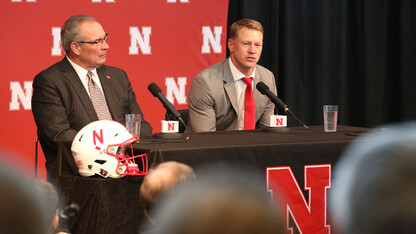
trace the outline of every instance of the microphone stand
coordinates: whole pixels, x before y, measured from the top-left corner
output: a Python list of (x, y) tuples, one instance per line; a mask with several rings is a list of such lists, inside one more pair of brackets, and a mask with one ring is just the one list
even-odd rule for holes
[[(184, 133), (163, 133), (161, 132), (153, 134), (153, 137), (162, 140), (167, 140), (172, 141), (181, 140), (188, 140), (189, 138), (188, 134), (186, 134), (186, 131), (187, 125), (181, 116), (179, 114), (178, 118), (177, 118), (180, 123), (182, 123), (185, 128), (185, 129)], [(168, 121), (170, 121), (172, 117), (172, 115), (167, 111), (165, 115), (165, 119)]]
[(284, 109), (285, 112), (289, 114), (293, 117), (302, 125), (303, 125), (303, 127), (311, 131), (316, 132), (323, 133), (325, 132), (316, 130), (310, 128), (306, 125), (298, 118), (293, 114), (287, 106)]

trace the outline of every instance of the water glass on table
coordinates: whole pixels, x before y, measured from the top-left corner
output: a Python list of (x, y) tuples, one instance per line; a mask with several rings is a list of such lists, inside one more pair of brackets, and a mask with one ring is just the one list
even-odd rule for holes
[(323, 105), (324, 124), (324, 128), (325, 132), (336, 132), (337, 128), (337, 122), (338, 110), (338, 106), (336, 105)]
[(141, 118), (141, 115), (139, 114), (126, 114), (126, 126), (130, 133), (138, 137), (140, 137)]

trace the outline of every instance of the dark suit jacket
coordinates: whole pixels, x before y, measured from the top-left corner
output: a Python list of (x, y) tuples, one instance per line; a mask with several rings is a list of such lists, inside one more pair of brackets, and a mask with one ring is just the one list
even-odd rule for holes
[[(32, 111), (38, 130), (38, 137), (42, 147), (46, 160), (46, 166), (49, 178), (50, 174), (55, 177), (57, 172), (57, 154), (58, 144), (63, 142), (70, 146), (77, 132), (86, 125), (99, 119), (88, 94), (76, 72), (66, 57), (64, 59), (36, 75), (33, 82)], [(141, 136), (152, 134), (152, 127), (144, 118), (140, 108), (136, 101), (136, 97), (126, 73), (122, 70), (117, 68), (103, 65), (97, 71), (106, 99), (113, 120), (125, 124), (125, 114), (130, 113), (137, 113), (142, 114), (141, 132)], [(76, 173), (77, 169), (71, 157), (63, 162), (64, 164), (62, 169)]]
[[(188, 128), (195, 132), (208, 131), (213, 131), (236, 130), (237, 118), (237, 95), (234, 81), (229, 64), (231, 58), (228, 58), (207, 68), (197, 75), (192, 82), (188, 96), (189, 116)], [(262, 95), (255, 87), (253, 93), (255, 101), (255, 119), (257, 127), (266, 126), (270, 126), (270, 115), (274, 115), (274, 105), (267, 96)], [(275, 78), (272, 72), (260, 65), (256, 65), (256, 74), (254, 80), (254, 87), (260, 82), (264, 82), (276, 96), (277, 92)]]

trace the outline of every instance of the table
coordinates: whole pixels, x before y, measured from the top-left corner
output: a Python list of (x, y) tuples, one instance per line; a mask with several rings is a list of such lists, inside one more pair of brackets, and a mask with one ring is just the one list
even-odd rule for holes
[[(253, 166), (266, 174), (266, 168), (281, 167), (290, 167), (300, 188), (304, 188), (304, 175), (305, 165), (334, 164), (349, 143), (359, 135), (368, 130), (364, 128), (347, 126), (338, 126), (338, 131), (333, 133), (322, 133), (323, 126), (312, 126), (309, 130), (302, 127), (297, 127), (282, 129), (277, 132), (271, 132), (259, 130), (200, 133), (191, 133), (186, 138), (175, 140), (162, 140), (151, 137), (144, 137), (133, 146), (135, 153), (147, 153), (149, 160), (149, 166), (153, 166), (161, 162), (173, 160), (187, 164), (195, 168), (208, 164), (218, 164), (247, 165)], [(87, 178), (74, 174), (63, 173), (59, 178), (59, 183), (67, 201), (78, 203), (81, 207), (80, 215), (75, 220), (73, 233), (133, 233), (138, 230), (143, 218), (143, 212), (139, 199), (139, 189), (143, 177), (114, 179), (94, 178)], [(63, 145), (62, 150), (64, 155), (68, 154), (69, 146)], [(303, 190), (303, 196), (307, 197), (307, 191)], [(265, 177), (265, 190), (267, 186), (266, 175)]]
[(144, 217), (144, 209), (140, 202), (140, 186), (144, 176), (132, 177), (125, 177), (118, 179), (95, 177), (82, 177), (78, 175), (61, 175), (59, 182), (66, 204), (75, 203), (79, 205), (80, 211), (78, 215), (74, 217), (70, 228), (72, 234), (82, 234), (98, 233), (103, 234), (126, 233), (137, 233)]
[(287, 131), (275, 132), (268, 132), (260, 130), (248, 131), (234, 131), (202, 133), (190, 133), (189, 139), (169, 140), (164, 141), (149, 137), (144, 137), (138, 143), (134, 144), (135, 153), (147, 153), (151, 167), (161, 162), (166, 161), (173, 160), (185, 163), (191, 166), (195, 167), (209, 163), (224, 163), (247, 164), (252, 165), (264, 171), (266, 167), (281, 166), (291, 166), (295, 173), (303, 175), (303, 166), (309, 164), (316, 164), (335, 163), (345, 148), (355, 137), (368, 130), (366, 128), (347, 126), (338, 126), (338, 131), (330, 133), (314, 132), (323, 130), (323, 126), (313, 126), (309, 128), (313, 131), (300, 127), (287, 128)]
[[(284, 210), (288, 214), (286, 218), (291, 227), (295, 226), (304, 233), (330, 232), (327, 210), (327, 192), (330, 188), (332, 168), (348, 144), (358, 136), (369, 129), (349, 126), (338, 126), (338, 131), (329, 133), (323, 132), (323, 126), (313, 126), (308, 129), (301, 127), (281, 129), (274, 132), (260, 130), (248, 131), (237, 131), (202, 133), (193, 133), (182, 139), (161, 141), (154, 138), (144, 138), (134, 145), (135, 153), (147, 153), (151, 167), (161, 162), (173, 160), (184, 163), (196, 168), (209, 164), (220, 166), (224, 164), (238, 166), (251, 166), (264, 173), (264, 187), (270, 191), (278, 188), (285, 191), (287, 199), (283, 201), (282, 207), (290, 207), (290, 216), (288, 210)], [(305, 187), (305, 180), (308, 176), (309, 180), (308, 186), (312, 186), (310, 183), (315, 183), (310, 189)], [(275, 182), (279, 186), (273, 187)], [(277, 197), (277, 193), (270, 193)]]
[(79, 205), (80, 209), (79, 213), (72, 219), (70, 226), (71, 233), (76, 234), (83, 234), (98, 233), (102, 234), (125, 233), (138, 233), (140, 227), (144, 218), (144, 209), (140, 201), (140, 186), (143, 180), (143, 176), (131, 177), (125, 177), (117, 179), (108, 178), (104, 178), (100, 176), (83, 177), (78, 174), (78, 169), (74, 162), (70, 148), (71, 144), (67, 142), (58, 142), (58, 158), (59, 164), (57, 169), (51, 172), (53, 183), (57, 184), (62, 198), (63, 207), (75, 203)]

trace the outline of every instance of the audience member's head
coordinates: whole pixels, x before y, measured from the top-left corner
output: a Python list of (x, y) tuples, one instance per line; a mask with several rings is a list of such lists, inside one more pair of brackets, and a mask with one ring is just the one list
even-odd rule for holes
[(0, 233), (16, 233), (18, 234), (22, 233), (45, 234), (47, 224), (47, 220), (44, 214), (42, 198), (37, 194), (34, 185), (28, 182), (28, 179), (23, 177), (14, 170), (0, 164), (0, 186), (1, 190), (0, 195)]
[(44, 207), (44, 211), (47, 218), (48, 228), (48, 232), (46, 233), (54, 233), (54, 232), (58, 226), (59, 220), (58, 210), (59, 208), (59, 195), (57, 189), (50, 183), (45, 180), (39, 179), (33, 179), (32, 181), (40, 196), (45, 199)]
[(338, 163), (335, 168), (333, 188), (330, 194), (330, 206), (333, 222), (340, 232), (346, 234), (355, 234), (414, 233), (416, 229), (416, 175), (416, 123), (406, 123), (404, 124), (387, 126), (372, 131), (359, 138), (351, 144)]
[(187, 181), (193, 180), (195, 177), (193, 170), (190, 166), (178, 162), (172, 161), (167, 161), (169, 162), (164, 162), (149, 170), (142, 183), (140, 190), (140, 199), (144, 206), (145, 210), (145, 215), (153, 222), (155, 221), (153, 217), (150, 216), (150, 211), (159, 200), (163, 196), (172, 190), (179, 185)]
[(185, 184), (163, 199), (156, 207), (154, 211), (159, 218), (154, 228), (154, 233), (161, 234), (210, 234), (214, 233), (219, 234), (247, 234), (251, 233), (262, 234), (272, 234), (284, 233), (281, 218), (278, 213), (276, 205), (272, 202), (270, 194), (266, 193), (265, 179), (260, 177), (251, 169), (245, 170), (241, 170), (233, 168), (222, 168), (215, 167), (196, 172), (196, 182)]

